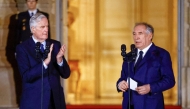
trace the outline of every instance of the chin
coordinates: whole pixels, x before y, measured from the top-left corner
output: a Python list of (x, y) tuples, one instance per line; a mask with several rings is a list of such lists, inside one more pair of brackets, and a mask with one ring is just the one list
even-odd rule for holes
[(137, 43), (135, 43), (136, 48), (139, 48), (141, 45)]
[(47, 39), (49, 37), (47, 36), (43, 36), (44, 39)]

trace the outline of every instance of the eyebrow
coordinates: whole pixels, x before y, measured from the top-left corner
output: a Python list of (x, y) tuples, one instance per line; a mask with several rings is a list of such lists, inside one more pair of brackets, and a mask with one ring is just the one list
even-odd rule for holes
[(144, 33), (141, 31), (139, 32), (133, 32), (133, 34), (138, 33)]

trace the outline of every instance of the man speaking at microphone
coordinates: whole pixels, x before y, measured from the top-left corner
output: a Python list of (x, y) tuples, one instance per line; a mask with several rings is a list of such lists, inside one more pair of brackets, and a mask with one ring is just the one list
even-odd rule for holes
[[(20, 73), (22, 80), (22, 93), (20, 105), (20, 109), (66, 109), (65, 99), (64, 96), (63, 89), (60, 83), (60, 76), (65, 79), (69, 77), (70, 75), (70, 69), (68, 64), (64, 56), (66, 48), (64, 44), (61, 46), (60, 42), (50, 39), (48, 39), (48, 20), (45, 15), (41, 14), (42, 13), (38, 13), (36, 14), (30, 18), (30, 28), (32, 33), (32, 37), (20, 44), (16, 47), (16, 57)], [(40, 43), (43, 44), (40, 48), (36, 44), (40, 42)], [(49, 45), (46, 44), (51, 44), (49, 48), (51, 49), (47, 50)], [(38, 49), (44, 50), (49, 52), (44, 52)], [(45, 57), (44, 59), (44, 55), (46, 55)]]
[[(172, 64), (169, 52), (164, 49), (157, 46), (152, 42), (153, 37), (154, 33), (154, 28), (149, 24), (142, 22), (136, 24), (133, 30), (133, 37), (134, 43), (137, 49), (136, 51), (137, 55), (136, 59), (134, 62), (130, 62), (130, 68), (128, 68), (128, 62), (124, 60), (122, 67), (121, 76), (118, 80), (116, 84), (117, 89), (119, 92), (123, 92), (123, 97), (122, 108), (125, 109), (164, 109), (164, 104), (163, 91), (167, 90), (171, 88), (175, 85), (175, 81), (172, 66)], [(134, 89), (129, 89), (129, 86), (127, 81), (128, 75), (130, 73), (130, 78), (137, 83), (137, 87)], [(130, 97), (129, 99), (129, 95), (128, 91), (130, 91)], [(130, 72), (127, 70), (130, 69)], [(132, 55), (131, 58), (133, 58)]]

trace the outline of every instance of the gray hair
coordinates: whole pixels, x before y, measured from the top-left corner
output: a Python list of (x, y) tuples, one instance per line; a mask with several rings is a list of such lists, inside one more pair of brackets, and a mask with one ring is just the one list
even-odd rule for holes
[(36, 27), (38, 23), (39, 22), (40, 22), (42, 18), (48, 18), (46, 16), (41, 13), (37, 13), (31, 17), (29, 22), (30, 26), (30, 31), (32, 27)]
[(135, 26), (135, 27), (139, 25), (143, 25), (147, 28), (146, 29), (147, 34), (151, 33), (154, 34), (154, 30), (153, 26), (147, 23), (143, 22), (138, 22), (140, 23), (136, 23)]
[(136, 23), (135, 26), (135, 27), (140, 25), (144, 25), (146, 28), (146, 33), (148, 34), (152, 33), (152, 39), (154, 35), (154, 30), (153, 26), (145, 22), (138, 22), (140, 23)]

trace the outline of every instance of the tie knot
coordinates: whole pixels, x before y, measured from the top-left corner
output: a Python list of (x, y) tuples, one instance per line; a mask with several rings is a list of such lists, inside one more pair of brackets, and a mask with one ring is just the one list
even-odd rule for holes
[(33, 15), (33, 11), (31, 14), (31, 18)]
[(135, 65), (135, 68), (138, 66), (141, 61), (143, 57), (143, 51), (140, 51), (139, 54), (139, 56)]
[(139, 54), (142, 55), (143, 55), (143, 51), (140, 51)]

